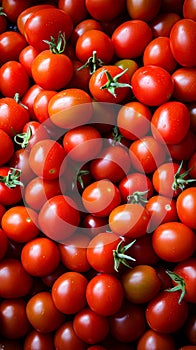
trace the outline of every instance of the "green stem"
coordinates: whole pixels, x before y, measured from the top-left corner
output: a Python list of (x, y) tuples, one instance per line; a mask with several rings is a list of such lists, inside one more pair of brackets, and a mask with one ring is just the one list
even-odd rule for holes
[(99, 67), (103, 66), (103, 64), (104, 64), (102, 60), (97, 57), (97, 52), (95, 51), (93, 51), (93, 53), (91, 57), (86, 61), (86, 63), (77, 69), (79, 71), (83, 69), (84, 68), (89, 68), (89, 72), (91, 76), (98, 68)]
[(192, 169), (192, 168), (189, 169), (181, 174), (181, 172), (180, 174), (183, 165), (183, 161), (182, 161), (175, 175), (174, 176), (174, 180), (172, 186), (172, 188), (175, 192), (179, 187), (179, 189), (184, 190), (184, 189), (188, 184), (196, 181), (196, 179), (185, 179), (189, 174)]
[(20, 134), (16, 134), (14, 137), (14, 139), (15, 143), (16, 143), (21, 146), (22, 149), (26, 148), (32, 135), (32, 129), (29, 125), (27, 132), (22, 133)]
[(118, 74), (114, 77), (112, 77), (108, 70), (104, 70), (103, 73), (105, 73), (107, 78), (107, 82), (99, 88), (102, 89), (100, 90), (107, 89), (109, 93), (116, 97), (116, 91), (115, 93), (116, 88), (123, 88), (127, 87), (132, 88), (130, 84), (126, 83), (122, 83), (118, 82), (118, 79), (124, 74), (125, 74), (128, 69), (128, 68)]
[(166, 272), (170, 277), (176, 284), (177, 285), (172, 288), (166, 289), (166, 291), (170, 292), (181, 291), (180, 297), (178, 303), (180, 304), (184, 297), (186, 292), (186, 285), (184, 279), (177, 274), (171, 271), (167, 270), (166, 271)]
[(114, 262), (114, 268), (117, 273), (119, 268), (119, 267), (121, 263), (125, 266), (129, 268), (131, 267), (127, 261), (134, 261), (136, 260), (132, 257), (124, 253), (136, 242), (136, 239), (130, 242), (129, 244), (125, 245), (124, 244), (124, 237), (121, 237), (121, 241), (118, 244), (116, 248), (113, 252)]
[(14, 187), (19, 186), (23, 187), (24, 186), (22, 182), (18, 180), (21, 174), (21, 170), (14, 168), (10, 168), (10, 169), (7, 176), (0, 176), (0, 182), (4, 183), (7, 187), (11, 189), (12, 188), (16, 188)]

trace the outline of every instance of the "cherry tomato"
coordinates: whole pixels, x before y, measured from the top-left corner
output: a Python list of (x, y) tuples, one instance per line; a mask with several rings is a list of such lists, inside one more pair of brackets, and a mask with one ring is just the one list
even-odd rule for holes
[(20, 169), (21, 172), (20, 177), (21, 182), (25, 185), (35, 177), (35, 174), (31, 168), (28, 161), (29, 157), (29, 151), (28, 153), (26, 149), (21, 149), (23, 148), (16, 150), (10, 161), (10, 165), (11, 167), (16, 169)]
[(196, 187), (190, 187), (181, 192), (177, 198), (176, 205), (178, 216), (181, 222), (193, 229), (196, 229), (196, 220), (195, 216), (196, 206)]
[(24, 66), (30, 78), (32, 78), (32, 70), (31, 72), (32, 63), (35, 58), (38, 54), (38, 52), (33, 46), (29, 45), (27, 45), (20, 51), (19, 58), (18, 58), (20, 63)]
[(38, 332), (39, 331), (33, 330), (30, 332), (29, 332), (25, 338), (24, 343), (24, 350), (29, 350), (35, 348), (41, 350), (45, 348), (48, 350), (55, 350), (53, 339), (53, 335), (50, 333), (46, 333), (46, 334)]
[(2, 0), (2, 6), (6, 14), (11, 22), (16, 22), (17, 18), (21, 12), (32, 5), (32, 1), (30, 0), (21, 0), (18, 4), (17, 1), (7, 0)]
[(86, 350), (86, 343), (81, 340), (76, 334), (73, 327), (73, 322), (71, 321), (66, 321), (57, 329), (54, 335), (54, 341), (55, 347), (59, 349), (59, 350), (63, 350), (66, 348), (76, 350)]
[(175, 342), (173, 338), (170, 334), (164, 334), (153, 331), (155, 330), (150, 329), (148, 330), (146, 330), (140, 338), (137, 345), (137, 350), (152, 350), (153, 348), (156, 349), (165, 350), (163, 349), (172, 350), (176, 350), (176, 346)]
[(8, 206), (13, 205), (17, 203), (21, 200), (22, 196), (21, 188), (23, 185), (19, 178), (21, 173), (18, 169), (16, 169), (8, 167), (1, 167), (0, 170), (0, 203), (5, 206)]
[(91, 0), (86, 0), (86, 7), (91, 16), (96, 19), (100, 21), (112, 21), (122, 13), (125, 8), (125, 1), (123, 0), (118, 0), (120, 1), (114, 3), (112, 0), (101, 1)]
[(37, 120), (41, 123), (46, 121), (47, 120), (47, 123), (48, 125), (48, 120), (49, 116), (48, 111), (48, 104), (50, 100), (57, 92), (55, 91), (41, 89), (41, 90), (36, 96), (33, 103), (33, 109), (36, 119)]
[(1, 145), (0, 152), (0, 166), (4, 165), (10, 160), (14, 153), (14, 145), (13, 141), (9, 135), (2, 129), (0, 129), (0, 141)]
[(70, 1), (64, 0), (59, 0), (58, 3), (58, 8), (64, 11), (65, 12), (69, 13), (70, 17), (71, 16), (73, 23), (74, 24), (75, 24), (82, 21), (87, 15), (86, 1), (84, 0), (74, 0)]
[(162, 259), (166, 261), (173, 262), (180, 262), (191, 257), (191, 256), (195, 250), (196, 241), (194, 231), (184, 224), (180, 222), (168, 222), (162, 224), (157, 227), (153, 233), (152, 240), (152, 244), (156, 254)]
[(14, 97), (15, 94), (18, 93), (20, 97), (24, 95), (27, 91), (29, 87), (30, 84), (29, 77), (26, 71), (24, 66), (22, 66), (22, 64), (17, 61), (12, 61), (10, 60), (2, 65), (0, 69), (0, 90), (3, 96), (8, 97)]
[[(6, 234), (1, 228), (0, 231), (0, 262), (3, 259), (8, 249), (8, 239)], [(4, 213), (6, 211), (5, 209)], [(3, 206), (2, 207), (3, 209)]]
[(7, 30), (7, 26), (8, 26), (7, 20), (5, 12), (4, 13), (2, 8), (0, 11), (0, 34), (5, 32)]
[(145, 0), (138, 2), (135, 0), (127, 0), (127, 10), (130, 17), (135, 20), (136, 19), (142, 20), (147, 22), (153, 19), (158, 13), (160, 8), (161, 2), (160, 0), (147, 1)]
[(191, 19), (196, 20), (196, 9), (195, 2), (192, 0), (185, 0), (183, 4), (183, 16), (184, 18), (188, 18)]
[[(180, 15), (174, 12), (173, 13), (171, 9), (170, 8), (168, 12), (162, 12), (164, 13), (159, 12), (159, 13), (156, 17), (151, 20), (149, 24), (151, 28), (153, 35), (153, 37), (168, 37), (170, 36), (170, 32), (174, 24), (181, 19)], [(171, 0), (169, 3), (169, 4), (171, 8)]]
[(36, 119), (35, 116), (33, 106), (34, 100), (38, 94), (39, 94), (42, 89), (38, 84), (34, 84), (32, 85), (31, 85), (24, 95), (22, 97), (21, 101), (23, 105), (27, 108), (29, 113), (32, 120)]
[(148, 200), (152, 195), (153, 191), (153, 187), (150, 178), (145, 175), (145, 174), (135, 172), (129, 174), (121, 180), (119, 184), (119, 188), (122, 200), (125, 203), (130, 202), (128, 203), (133, 203), (135, 202), (140, 204), (146, 203)]
[(80, 36), (88, 30), (97, 30), (102, 31), (102, 27), (100, 22), (92, 18), (88, 18), (81, 21), (75, 26), (72, 32), (71, 39), (72, 44), (75, 46), (77, 41)]
[[(166, 146), (168, 146), (168, 150), (173, 160), (178, 161), (184, 160), (185, 161), (191, 159), (191, 158), (196, 150), (196, 135), (190, 128), (187, 133), (183, 139), (182, 140), (182, 141), (176, 144), (170, 144)], [(192, 176), (191, 174), (190, 172), (190, 176)]]
[(0, 65), (2, 65), (8, 61), (18, 61), (19, 55), (21, 51), (27, 44), (25, 39), (24, 36), (17, 32), (11, 31), (6, 31), (1, 34), (0, 35), (0, 52), (1, 50)]
[(130, 266), (133, 267), (139, 265), (147, 265), (154, 266), (160, 259), (155, 252), (152, 246), (152, 236), (148, 234), (145, 234), (144, 236), (138, 237), (134, 243), (126, 252), (127, 255), (134, 259), (134, 260), (131, 261)]
[(194, 102), (196, 98), (196, 92), (195, 94), (196, 88), (196, 70), (195, 68), (187, 67), (182, 67), (177, 69), (176, 69), (172, 75), (173, 81), (174, 79), (174, 88), (173, 97), (178, 100), (182, 102)]

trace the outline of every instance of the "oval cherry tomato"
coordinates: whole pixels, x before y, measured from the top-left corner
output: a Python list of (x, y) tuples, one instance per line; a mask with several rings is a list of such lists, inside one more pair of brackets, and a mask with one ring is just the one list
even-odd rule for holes
[(0, 129), (0, 141), (1, 145), (0, 152), (0, 166), (5, 165), (11, 158), (14, 153), (14, 145), (13, 141), (9, 135), (2, 129)]
[(0, 90), (3, 96), (8, 97), (14, 97), (17, 92), (21, 98), (27, 91), (29, 87), (30, 84), (29, 77), (24, 66), (20, 63), (17, 61), (8, 61), (1, 66), (0, 71)]
[(24, 344), (24, 350), (33, 349), (33, 347), (41, 350), (45, 348), (49, 350), (55, 350), (54, 345), (53, 337), (51, 333), (46, 333), (46, 334), (38, 332), (39, 331), (33, 330), (32, 331), (28, 333), (29, 334), (25, 337)]
[(148, 200), (152, 195), (153, 191), (153, 187), (150, 178), (145, 175), (145, 174), (135, 172), (130, 174), (129, 174), (121, 180), (119, 184), (119, 188), (122, 200), (125, 203), (130, 202), (128, 203), (133, 203), (135, 202), (141, 204), (148, 202)]
[[(171, 30), (174, 24), (181, 19), (180, 15), (174, 12), (173, 13), (171, 9), (170, 8), (168, 12), (162, 12), (164, 13), (159, 12), (159, 13), (156, 17), (151, 20), (149, 24), (151, 28), (153, 35), (153, 37), (169, 37), (170, 35)], [(171, 3), (169, 0), (169, 4), (171, 8)]]
[(184, 18), (188, 18), (191, 19), (196, 20), (196, 8), (194, 0), (185, 0), (183, 4), (183, 16)]
[(32, 70), (31, 72), (32, 63), (35, 58), (38, 54), (38, 52), (33, 46), (29, 45), (27, 45), (20, 51), (19, 58), (18, 58), (20, 63), (24, 66), (30, 78), (32, 78)]
[(127, 0), (127, 10), (131, 19), (137, 19), (142, 20), (147, 22), (151, 20), (156, 16), (159, 11), (161, 5), (161, 1), (159, 0), (148, 1), (144, 0), (140, 2), (138, 2), (135, 0)]
[(122, 13), (125, 7), (125, 1), (123, 0), (118, 0), (120, 1), (114, 3), (112, 0), (101, 1), (91, 0), (86, 0), (86, 7), (91, 16), (96, 19), (100, 21), (112, 21)]
[(81, 340), (76, 334), (73, 328), (73, 322), (71, 321), (66, 321), (57, 329), (54, 335), (54, 344), (57, 349), (62, 350), (66, 348), (76, 350), (86, 350), (86, 343)]
[(190, 187), (181, 192), (177, 198), (176, 205), (178, 216), (181, 222), (193, 229), (196, 229), (196, 220), (195, 216), (196, 208), (196, 187)]
[(71, 17), (74, 24), (75, 24), (82, 21), (87, 15), (86, 1), (84, 0), (74, 0), (70, 1), (64, 0), (59, 0), (58, 3), (58, 8), (68, 13)]
[(173, 97), (178, 100), (182, 102), (194, 102), (196, 99), (196, 70), (195, 68), (187, 67), (183, 67), (176, 69), (172, 75), (172, 77), (174, 81), (174, 88)]
[(18, 61), (19, 55), (21, 51), (25, 46), (26, 48), (27, 43), (24, 37), (24, 36), (17, 32), (11, 31), (6, 31), (1, 34), (0, 35), (0, 52), (1, 50), (0, 65), (2, 65), (8, 61)]
[(137, 350), (152, 350), (152, 343), (156, 350), (156, 348), (171, 350), (176, 350), (176, 345), (172, 335), (167, 334), (163, 334), (156, 332), (151, 329), (147, 330), (146, 330), (140, 338), (137, 345)]

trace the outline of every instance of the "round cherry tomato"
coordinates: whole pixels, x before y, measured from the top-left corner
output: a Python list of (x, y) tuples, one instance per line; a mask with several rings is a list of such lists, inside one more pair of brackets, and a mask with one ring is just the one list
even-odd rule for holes
[(186, 67), (182, 67), (177, 69), (176, 69), (172, 75), (172, 77), (174, 81), (174, 88), (173, 97), (178, 100), (182, 102), (194, 102), (196, 99), (196, 68)]
[(16, 93), (18, 93), (20, 97), (24, 95), (26, 93), (28, 89), (30, 84), (29, 77), (24, 66), (20, 63), (17, 61), (12, 61), (10, 60), (3, 64), (0, 69), (0, 90), (3, 96), (8, 97), (14, 97)]
[(11, 158), (14, 153), (14, 144), (10, 136), (2, 129), (0, 129), (0, 141), (1, 145), (0, 152), (0, 166), (5, 165)]
[(92, 29), (101, 31), (102, 29), (101, 23), (98, 21), (92, 18), (89, 18), (79, 22), (74, 28), (72, 32), (71, 39), (72, 44), (75, 46), (77, 41), (80, 36), (88, 30), (92, 30)]
[[(174, 12), (173, 13), (171, 9), (170, 8), (168, 12), (162, 12), (164, 13), (159, 12), (159, 14), (149, 22), (153, 35), (153, 37), (168, 37), (170, 36), (170, 32), (174, 24), (181, 19), (180, 15)], [(171, 8), (171, 1), (169, 1), (169, 4)]]
[(17, 32), (11, 31), (6, 31), (1, 34), (0, 35), (0, 52), (1, 50), (0, 65), (2, 65), (8, 61), (18, 61), (19, 55), (21, 51), (27, 44), (25, 39), (24, 36)]
[(22, 104), (27, 108), (29, 113), (32, 120), (36, 119), (35, 116), (33, 108), (33, 104), (34, 100), (39, 93), (42, 89), (38, 84), (34, 84), (30, 86), (30, 87), (27, 91), (23, 96), (21, 100)]
[(46, 119), (48, 124), (48, 121), (49, 116), (48, 111), (48, 104), (51, 98), (57, 93), (56, 91), (46, 90), (42, 89), (37, 95), (34, 100), (33, 105), (33, 109), (36, 119), (37, 120), (41, 123), (46, 121)]
[(118, 2), (114, 2), (111, 0), (103, 0), (99, 1), (95, 0), (86, 0), (86, 7), (88, 12), (89, 12), (92, 17), (100, 21), (112, 21), (122, 13), (125, 7), (125, 1), (123, 0), (119, 0)]
[(71, 17), (74, 24), (75, 24), (82, 21), (87, 15), (86, 1), (84, 0), (74, 0), (70, 1), (64, 0), (58, 0), (58, 8), (64, 11), (65, 12), (69, 13), (69, 14)]
[(194, 1), (195, 0), (185, 0), (183, 4), (183, 16), (184, 18), (188, 18), (191, 19), (196, 20), (196, 5)]
[(76, 334), (73, 328), (73, 322), (71, 321), (66, 321), (57, 329), (54, 335), (54, 343), (56, 348), (60, 350), (68, 349), (79, 350), (86, 350), (86, 343), (81, 340)]
[(38, 54), (38, 52), (33, 46), (29, 45), (26, 45), (20, 52), (19, 57), (19, 61), (25, 68), (30, 78), (32, 78), (32, 70), (31, 72), (32, 63), (35, 58)]
[(153, 187), (150, 178), (145, 175), (145, 174), (135, 172), (129, 174), (121, 180), (119, 184), (119, 188), (122, 200), (125, 203), (130, 202), (128, 203), (133, 203), (135, 202), (140, 204), (146, 203), (148, 200), (152, 195), (153, 191)]
[(162, 259), (166, 261), (173, 262), (180, 262), (191, 257), (191, 256), (195, 250), (196, 242), (196, 238), (193, 230), (184, 224), (180, 222), (169, 222), (161, 224), (157, 227), (153, 233), (152, 240), (152, 244), (156, 254)]
[(181, 222), (193, 229), (196, 229), (196, 219), (195, 215), (196, 209), (196, 187), (190, 187), (181, 192), (177, 198), (176, 205), (178, 216)]
[(4, 11), (11, 22), (16, 22), (17, 18), (20, 14), (24, 10), (32, 5), (32, 0), (21, 0), (18, 4), (17, 1), (7, 0), (2, 0), (2, 6), (4, 10)]
[(132, 20), (133, 19), (137, 19), (142, 20), (147, 22), (151, 20), (156, 16), (159, 11), (161, 3), (161, 1), (159, 0), (155, 0), (151, 1), (149, 0), (147, 1), (145, 0), (138, 2), (135, 0), (127, 0), (127, 9), (128, 13)]
[[(190, 160), (196, 150), (196, 135), (190, 128), (187, 133), (183, 139), (182, 140), (182, 141), (176, 144), (171, 144), (167, 145), (168, 149), (169, 152), (173, 160), (178, 161), (182, 161), (182, 160), (186, 161)], [(192, 178), (191, 172), (190, 175)]]
[(154, 349), (165, 350), (163, 349), (172, 350), (176, 350), (176, 346), (175, 341), (171, 335), (167, 334), (158, 333), (151, 329), (147, 330), (146, 330), (140, 338), (137, 345), (137, 350), (153, 350), (154, 347)]
[[(6, 234), (1, 228), (0, 231), (0, 262), (3, 259), (8, 249), (8, 239)], [(5, 208), (5, 210), (4, 213), (6, 210)], [(3, 208), (3, 206), (1, 207)], [(2, 210), (3, 213), (3, 209)]]
[(55, 350), (54, 345), (53, 337), (51, 333), (46, 333), (46, 334), (38, 332), (39, 331), (33, 330), (30, 332), (29, 332), (25, 338), (24, 343), (24, 350), (27, 350), (35, 348), (41, 350), (45, 348), (48, 350)]

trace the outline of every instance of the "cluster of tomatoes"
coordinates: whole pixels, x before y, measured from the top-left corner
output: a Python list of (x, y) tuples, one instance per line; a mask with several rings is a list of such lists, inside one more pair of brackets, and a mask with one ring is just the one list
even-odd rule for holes
[(196, 350), (196, 186), (196, 4), (194, 0), (58, 0), (44, 1), (22, 0), (2, 0), (0, 16), (0, 269), (0, 349), (10, 350)]

